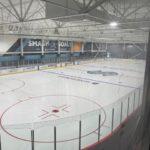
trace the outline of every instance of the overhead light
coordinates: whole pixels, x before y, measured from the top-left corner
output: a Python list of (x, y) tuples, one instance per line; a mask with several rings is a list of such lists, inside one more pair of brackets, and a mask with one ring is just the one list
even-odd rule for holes
[(89, 20), (87, 19), (83, 19), (84, 22), (85, 20), (85, 22)]
[(109, 24), (111, 27), (115, 27), (118, 26), (118, 23), (116, 22), (112, 22)]
[(134, 46), (132, 45), (128, 45), (129, 48), (132, 48)]
[(8, 32), (12, 34), (14, 32), (12, 30), (8, 30), (10, 31)]

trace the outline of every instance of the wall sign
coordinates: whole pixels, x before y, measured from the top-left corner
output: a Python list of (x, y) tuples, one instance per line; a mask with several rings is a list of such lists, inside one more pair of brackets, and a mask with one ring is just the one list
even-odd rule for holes
[(71, 47), (72, 43), (69, 41), (59, 41), (60, 51), (71, 51)]
[(42, 40), (40, 39), (23, 39), (23, 44), (24, 50), (25, 52), (29, 52), (42, 51)]
[(44, 50), (45, 51), (58, 51), (58, 41), (45, 41), (43, 42)]

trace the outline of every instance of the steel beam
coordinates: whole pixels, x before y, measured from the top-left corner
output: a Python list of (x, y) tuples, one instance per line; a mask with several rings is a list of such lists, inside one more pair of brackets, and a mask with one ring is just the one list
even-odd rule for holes
[(0, 4), (0, 5), (4, 7), (8, 12), (18, 20), (18, 18), (14, 13), (10, 11), (11, 10), (7, 8), (9, 7), (5, 6), (1, 1)]
[(149, 0), (147, 1), (143, 4), (138, 7), (137, 8), (126, 15), (125, 14), (125, 18), (126, 18), (139, 10), (145, 6), (149, 3), (150, 3), (150, 1)]
[(135, 1), (131, 0), (131, 2), (128, 7), (124, 10), (123, 15), (123, 17), (126, 13), (132, 6), (137, 0), (133, 0)]
[(32, 5), (33, 1), (34, 0), (30, 0), (30, 2), (27, 9), (26, 9), (25, 13), (23, 17), (23, 20), (25, 20), (28, 13)]
[(8, 1), (13, 9), (15, 13), (19, 20), (20, 22), (21, 18), (21, 17), (15, 7), (11, 0), (8, 0)]
[(23, 9), (22, 4), (23, 6), (22, 1), (23, 0), (20, 0), (20, 15), (22, 19), (23, 15)]
[(96, 2), (90, 7), (82, 11), (83, 12), (84, 11), (86, 13), (91, 11), (95, 9), (99, 6), (103, 4), (103, 3), (107, 1), (108, 0), (96, 0), (98, 1), (94, 1)]
[(55, 2), (48, 0), (40, 0), (48, 3), (49, 3), (53, 5), (64, 9), (73, 11), (78, 12), (78, 10), (76, 9), (70, 8)]

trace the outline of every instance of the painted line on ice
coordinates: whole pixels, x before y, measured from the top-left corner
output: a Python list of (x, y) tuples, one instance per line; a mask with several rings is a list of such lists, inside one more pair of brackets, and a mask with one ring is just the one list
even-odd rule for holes
[[(119, 70), (132, 72), (143, 73), (143, 72), (131, 69), (119, 68), (112, 67), (106, 66), (102, 66), (102, 68), (106, 68), (114, 70)], [(81, 65), (83, 66), (90, 67), (94, 68), (92, 67), (96, 68), (100, 68), (99, 69), (101, 68), (93, 65)]]
[[(70, 96), (85, 100), (86, 101), (88, 101), (94, 103), (98, 106), (99, 106), (99, 109), (103, 112), (104, 118), (102, 121), (100, 126), (102, 127), (106, 120), (106, 113), (103, 107), (101, 107), (101, 105), (94, 101), (90, 99), (78, 96), (72, 95), (41, 95), (43, 96), (38, 96), (31, 99), (27, 99), (16, 103), (8, 107), (8, 108), (4, 110), (0, 117), (0, 126), (3, 131), (8, 135), (13, 138), (17, 139), (21, 141), (31, 142), (31, 140), (30, 139), (26, 139), (23, 137), (19, 137), (16, 135), (15, 135), (9, 131), (7, 130), (6, 126), (3, 125), (3, 119), (5, 118), (5, 114), (11, 109), (19, 104), (23, 103), (27, 101), (29, 101), (33, 99), (42, 97), (57, 96)], [(77, 137), (70, 137), (70, 139), (63, 139), (56, 142), (59, 143), (68, 142), (80, 139)], [(85, 133), (85, 134), (80, 137), (83, 138), (87, 137), (92, 134), (99, 129), (97, 128), (95, 129), (94, 129), (88, 133)], [(38, 143), (54, 143), (54, 141), (48, 141), (50, 140), (44, 141), (40, 141), (36, 140), (33, 142)], [(64, 119), (71, 118), (69, 117), (63, 117), (65, 118), (61, 118)], [(31, 123), (26, 123), (29, 124), (31, 125)], [(70, 117), (74, 117), (76, 116), (72, 116)], [(31, 129), (30, 127), (27, 129)], [(46, 118), (49, 117), (48, 115)], [(20, 123), (19, 126), (21, 125)], [(82, 115), (81, 113), (80, 115)], [(57, 117), (56, 115), (55, 117)], [(43, 119), (45, 119), (44, 117)]]
[[(9, 88), (10, 88), (10, 90), (2, 91), (0, 91), (1, 94), (6, 94), (7, 93), (14, 92), (21, 89), (22, 88), (27, 84), (22, 80), (14, 78), (3, 78), (6, 79), (19, 82), (20, 83), (22, 84), (17, 87), (12, 88), (8, 86), (6, 87)], [(7, 86), (5, 84), (2, 86)]]
[(86, 80), (94, 82), (102, 83), (109, 84), (117, 86), (120, 86), (128, 88), (132, 88), (136, 89), (138, 87), (135, 87), (127, 85), (115, 84), (117, 83), (103, 81), (97, 80), (86, 78), (84, 78), (76, 76), (68, 75), (55, 72), (47, 71), (43, 71), (41, 72), (51, 73), (49, 74), (54, 74), (64, 77), (69, 77), (79, 79)]

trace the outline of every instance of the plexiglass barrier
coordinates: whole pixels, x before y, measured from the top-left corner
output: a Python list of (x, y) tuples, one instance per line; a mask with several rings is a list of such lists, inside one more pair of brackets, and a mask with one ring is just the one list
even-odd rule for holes
[(132, 92), (123, 97), (117, 101), (100, 109), (85, 113), (80, 115), (59, 119), (54, 121), (36, 122), (24, 124), (12, 125), (6, 125), (8, 126), (3, 125), (3, 121), (1, 118), (1, 150), (18, 150), (16, 149), (23, 150), (79, 150), (89, 146), (101, 140), (111, 134), (133, 113), (142, 105), (143, 86), (140, 86), (132, 91)]

